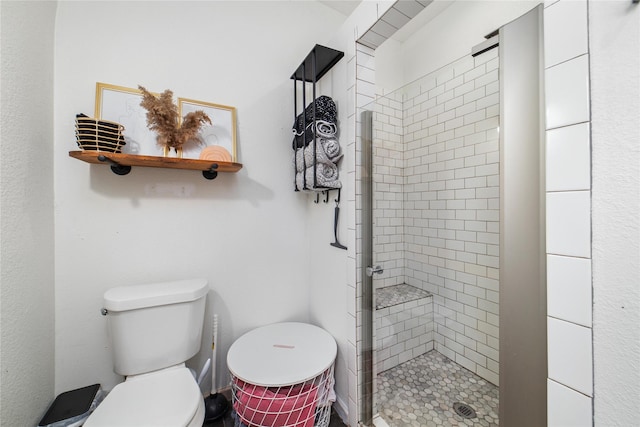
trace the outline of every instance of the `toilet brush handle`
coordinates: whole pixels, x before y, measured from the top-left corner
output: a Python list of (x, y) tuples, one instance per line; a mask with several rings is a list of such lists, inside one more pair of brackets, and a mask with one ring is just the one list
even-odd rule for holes
[(217, 314), (214, 314), (213, 319), (213, 332), (212, 330), (213, 337), (212, 346), (211, 369), (211, 395), (217, 393), (216, 382), (216, 355), (217, 351), (216, 349), (217, 343), (217, 339), (218, 319)]
[(198, 385), (202, 385), (201, 384), (211, 365), (211, 360), (212, 359), (208, 358), (204, 365), (200, 374), (197, 381)]

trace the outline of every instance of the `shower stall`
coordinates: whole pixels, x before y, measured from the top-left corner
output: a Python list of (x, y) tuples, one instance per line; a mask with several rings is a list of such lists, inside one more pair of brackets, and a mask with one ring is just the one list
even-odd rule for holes
[(473, 49), (471, 53), (384, 96), (380, 96), (360, 110), (360, 168), (362, 240), (361, 343), (361, 410), (363, 424), (398, 426), (457, 425), (513, 425), (540, 425), (546, 421), (545, 366), (544, 279), (543, 160), (539, 62), (540, 10), (536, 9), (502, 28)]

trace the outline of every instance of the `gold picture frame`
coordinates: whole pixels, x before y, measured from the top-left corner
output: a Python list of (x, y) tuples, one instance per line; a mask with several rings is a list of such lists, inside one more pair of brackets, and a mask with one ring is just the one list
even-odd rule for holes
[(95, 109), (95, 118), (113, 121), (125, 126), (123, 134), (126, 143), (122, 149), (123, 153), (140, 155), (163, 156), (163, 147), (157, 144), (157, 134), (147, 128), (146, 111), (140, 104), (142, 100), (142, 92), (138, 89), (97, 82), (96, 86)]
[(184, 98), (178, 98), (178, 103), (179, 115), (182, 119), (187, 114), (194, 111), (201, 110), (205, 112), (212, 121), (212, 125), (206, 124), (200, 129), (199, 135), (202, 145), (190, 144), (183, 149), (183, 158), (199, 158), (201, 150), (207, 146), (219, 146), (227, 150), (231, 156), (232, 162), (237, 162), (237, 144), (236, 139), (237, 113), (235, 107), (206, 102)]

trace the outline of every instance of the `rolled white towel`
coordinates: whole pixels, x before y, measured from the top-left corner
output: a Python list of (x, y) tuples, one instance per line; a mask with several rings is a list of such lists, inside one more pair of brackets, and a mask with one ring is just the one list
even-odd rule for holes
[(337, 124), (330, 122), (321, 120), (317, 120), (316, 122), (309, 123), (306, 127), (304, 131), (298, 131), (295, 127), (292, 131), (294, 135), (294, 139), (292, 145), (293, 150), (309, 145), (313, 141), (314, 135), (318, 138), (333, 138), (337, 137)]
[(295, 164), (296, 172), (301, 172), (306, 168), (310, 167), (315, 163), (337, 163), (343, 155), (341, 152), (340, 147), (336, 140), (334, 140), (321, 138), (316, 141), (316, 155), (314, 160), (314, 152), (313, 148), (314, 144), (310, 144), (304, 148), (300, 148), (295, 151), (295, 156), (294, 160)]
[[(314, 169), (314, 167), (310, 167), (305, 170), (304, 177), (302, 172), (296, 172), (296, 188), (299, 190), (314, 190), (314, 171), (315, 169), (316, 181), (317, 187), (334, 188), (341, 188), (341, 183), (338, 178), (338, 168), (334, 163), (328, 162), (330, 163), (318, 163)], [(305, 184), (304, 179), (306, 179), (306, 187)], [(316, 190), (323, 190), (321, 188)]]
[(317, 132), (317, 135), (322, 137), (329, 138), (335, 137), (337, 133), (337, 125), (334, 123), (321, 120), (315, 121), (315, 128)]
[(320, 138), (320, 144), (328, 157), (336, 164), (338, 159), (342, 156), (341, 152), (341, 148), (339, 143), (336, 138)]

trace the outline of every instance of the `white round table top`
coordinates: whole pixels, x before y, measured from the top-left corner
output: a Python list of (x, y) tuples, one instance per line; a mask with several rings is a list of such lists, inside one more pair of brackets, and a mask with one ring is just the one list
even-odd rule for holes
[(337, 346), (333, 337), (326, 331), (316, 326), (304, 323), (290, 322), (272, 324), (255, 329), (243, 335), (233, 343), (227, 354), (227, 364), (230, 371), (237, 378), (250, 384), (269, 387), (295, 385), (314, 378), (322, 373), (334, 363), (337, 352)]

